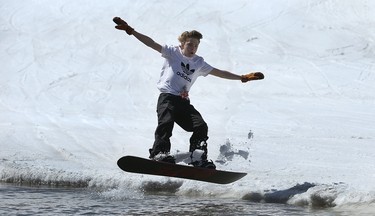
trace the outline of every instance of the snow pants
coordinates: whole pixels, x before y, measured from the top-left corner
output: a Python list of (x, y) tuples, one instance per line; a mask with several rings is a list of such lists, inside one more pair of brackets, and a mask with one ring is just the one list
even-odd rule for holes
[(181, 98), (182, 97), (166, 93), (161, 93), (158, 100), (157, 107), (158, 125), (155, 132), (155, 141), (151, 150), (150, 148), (150, 158), (151, 158), (161, 152), (169, 153), (171, 148), (170, 137), (172, 136), (172, 132), (175, 122), (182, 128), (186, 131), (193, 133), (190, 139), (190, 150), (192, 145), (198, 145), (201, 141), (205, 141), (209, 138), (207, 137), (208, 131), (208, 127), (206, 123), (203, 119), (200, 113), (190, 104), (190, 100)]

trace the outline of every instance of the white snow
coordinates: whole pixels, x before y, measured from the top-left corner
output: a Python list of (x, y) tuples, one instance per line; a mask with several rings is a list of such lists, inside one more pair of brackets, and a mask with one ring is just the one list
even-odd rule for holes
[[(0, 58), (1, 62), (0, 97), (0, 172), (2, 181), (27, 181), (39, 183), (67, 183), (111, 188), (119, 186), (135, 188), (147, 181), (165, 181), (164, 177), (146, 176), (124, 173), (116, 165), (117, 159), (125, 155), (148, 157), (148, 150), (151, 146), (156, 125), (156, 104), (158, 93), (156, 86), (163, 60), (161, 56), (132, 37), (114, 28), (113, 17), (120, 16), (138, 31), (148, 35), (161, 44), (178, 44), (177, 37), (182, 31), (195, 29), (204, 34), (198, 52), (212, 66), (239, 74), (262, 70), (266, 79), (244, 84), (211, 76), (198, 79), (190, 94), (193, 105), (201, 112), (209, 126), (209, 156), (214, 160), (220, 157), (220, 147), (227, 144), (235, 151), (249, 152), (247, 159), (237, 154), (223, 164), (216, 163), (219, 169), (245, 171), (249, 175), (234, 184), (223, 186), (185, 180), (177, 193), (230, 197), (241, 197), (249, 193), (270, 190), (284, 190), (305, 182), (318, 185), (304, 193), (295, 195), (290, 203), (312, 202), (313, 197), (319, 196), (331, 198), (338, 209), (360, 205), (363, 211), (375, 212), (375, 30), (375, 1), (329, 0), (302, 1), (298, 0), (262, 0), (200, 1), (173, 0), (161, 1), (141, 0), (133, 1), (106, 0), (12, 1), (0, 0)], [(176, 126), (171, 140), (173, 151), (187, 151), (189, 134)]]

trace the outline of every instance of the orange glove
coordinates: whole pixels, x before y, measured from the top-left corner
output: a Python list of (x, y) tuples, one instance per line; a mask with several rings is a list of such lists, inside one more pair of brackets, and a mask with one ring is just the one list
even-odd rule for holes
[(263, 73), (259, 72), (253, 72), (255, 73), (251, 73), (244, 75), (241, 76), (241, 80), (243, 83), (253, 80), (259, 80), (264, 79), (264, 77)]
[(119, 17), (115, 17), (114, 16), (113, 21), (118, 25), (114, 27), (117, 29), (122, 30), (127, 31), (125, 32), (129, 35), (133, 35), (132, 34), (134, 30), (134, 28), (130, 27), (126, 22)]

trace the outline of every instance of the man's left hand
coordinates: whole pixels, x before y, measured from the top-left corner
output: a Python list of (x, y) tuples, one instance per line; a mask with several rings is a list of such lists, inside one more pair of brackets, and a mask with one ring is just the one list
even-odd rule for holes
[(252, 73), (251, 73), (244, 75), (241, 76), (241, 80), (243, 83), (253, 80), (259, 80), (264, 79), (264, 74), (260, 72), (254, 72)]

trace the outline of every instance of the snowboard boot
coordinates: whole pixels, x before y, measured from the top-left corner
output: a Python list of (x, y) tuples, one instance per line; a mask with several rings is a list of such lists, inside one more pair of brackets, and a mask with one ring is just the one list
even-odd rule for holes
[(196, 161), (189, 164), (193, 165), (194, 167), (198, 167), (210, 169), (216, 169), (216, 167), (214, 163), (213, 164), (212, 160), (199, 160), (201, 161)]
[(207, 158), (207, 144), (205, 140), (198, 142), (200, 144), (196, 145), (190, 145), (190, 150), (191, 154), (190, 159), (191, 157), (191, 161), (189, 164), (195, 166), (193, 167), (198, 167), (212, 169), (216, 169), (216, 167), (212, 161), (213, 160), (208, 161)]
[(149, 158), (152, 160), (162, 162), (170, 163), (175, 164), (176, 162), (175, 163), (175, 158), (167, 152), (159, 152), (159, 153), (153, 156), (151, 154)]

